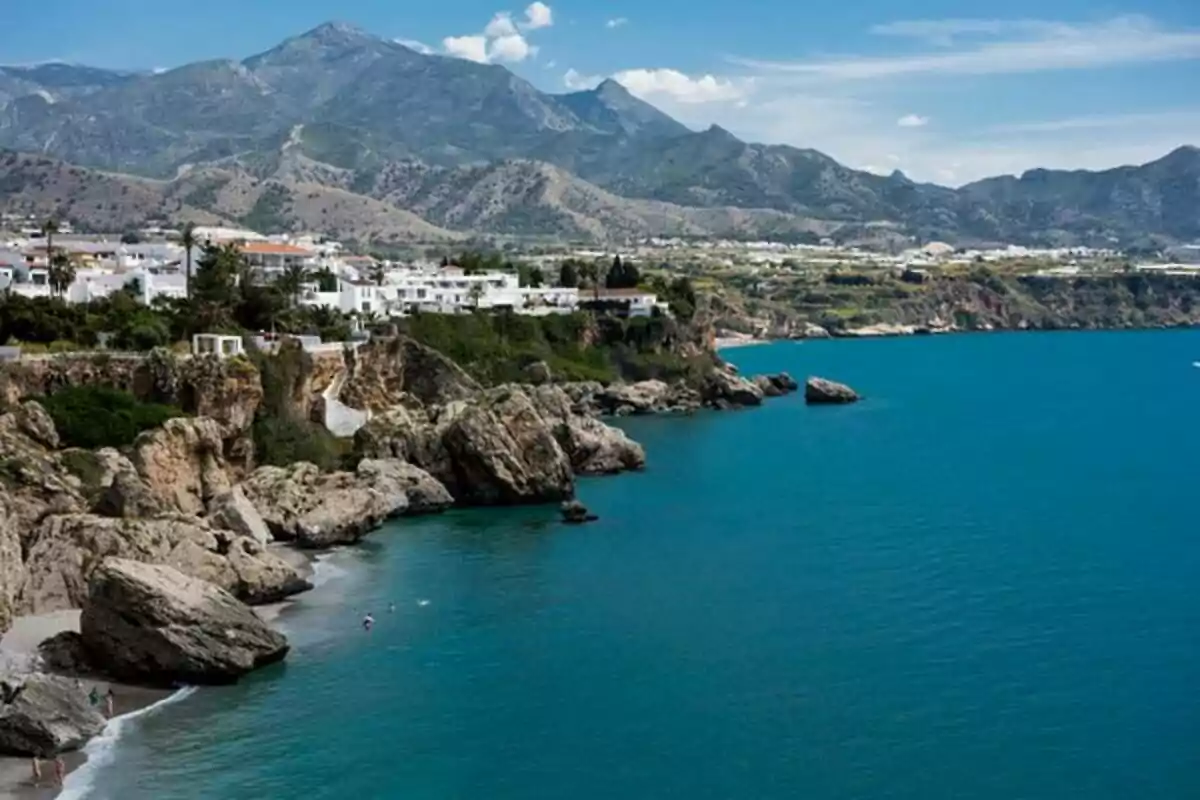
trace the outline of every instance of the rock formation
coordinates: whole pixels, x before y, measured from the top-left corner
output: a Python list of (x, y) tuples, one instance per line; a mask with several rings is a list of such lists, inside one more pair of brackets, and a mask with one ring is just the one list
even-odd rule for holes
[(700, 392), (705, 405), (713, 408), (722, 409), (761, 405), (763, 398), (763, 390), (754, 382), (738, 375), (732, 369), (719, 367), (710, 371), (701, 385)]
[(847, 385), (817, 377), (809, 377), (805, 385), (805, 401), (810, 404), (841, 404), (857, 402), (859, 395)]
[(165, 566), (153, 566), (121, 559), (107, 559), (94, 571), (81, 617), (81, 635), (85, 650), (115, 678), (131, 682), (158, 685), (230, 683), (254, 669), (279, 661), (289, 651), (285, 637), (268, 626), (249, 608), (223, 589)]
[(225, 430), (216, 420), (201, 417), (172, 419), (160, 428), (145, 432), (134, 442), (131, 459), (136, 471), (155, 493), (174, 509), (185, 514), (203, 514), (207, 502), (231, 489), (231, 481), (223, 458)]
[(574, 499), (564, 502), (561, 506), (560, 510), (563, 517), (563, 521), (569, 524), (581, 524), (598, 520), (598, 516), (591, 513), (585, 505), (579, 501)]
[(249, 476), (241, 487), (274, 536), (306, 548), (321, 548), (356, 542), (387, 519), (405, 514), (440, 510), (453, 502), (450, 494), (432, 477), (416, 467), (402, 462), (363, 460), (355, 472), (322, 473), (315, 465), (302, 462), (286, 468), (263, 466)]
[(166, 564), (190, 576), (212, 582), (250, 603), (274, 602), (311, 587), (292, 565), (250, 538), (210, 526), (206, 521), (181, 514), (144, 519), (115, 519), (86, 514), (50, 516), (31, 534), (24, 566), (24, 579), (20, 594), (22, 610), (38, 613), (80, 607), (86, 597), (89, 578), (102, 559), (109, 556), (155, 564)]
[(339, 398), (350, 407), (383, 411), (401, 403), (404, 394), (425, 405), (439, 405), (469, 399), (480, 391), (480, 385), (454, 362), (439, 352), (404, 335), (373, 341), (357, 349), (350, 358), (350, 375)]
[(11, 755), (50, 757), (62, 752), (78, 749), (104, 728), (106, 721), (99, 709), (92, 706), (83, 689), (73, 679), (43, 674), (29, 674), (21, 676), (10, 676), (3, 681), (10, 692), (17, 692), (15, 699), (0, 705), (0, 752)]
[(208, 521), (216, 527), (227, 529), (265, 546), (271, 542), (273, 538), (268, 527), (257, 509), (249, 500), (240, 486), (234, 488), (210, 501), (208, 509)]

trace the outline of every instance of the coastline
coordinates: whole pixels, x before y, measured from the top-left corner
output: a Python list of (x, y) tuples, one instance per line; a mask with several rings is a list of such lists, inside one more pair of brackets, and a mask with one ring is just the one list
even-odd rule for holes
[[(103, 696), (111, 687), (114, 693), (114, 714), (102, 732), (81, 749), (63, 754), (66, 770), (66, 779), (62, 787), (54, 785), (53, 761), (42, 761), (42, 782), (34, 786), (30, 758), (0, 755), (0, 800), (72, 800), (86, 795), (90, 785), (78, 785), (83, 772), (110, 762), (125, 726), (142, 715), (185, 699), (196, 691), (196, 687), (185, 687), (175, 690), (156, 689), (96, 679), (80, 679), (81, 691), (90, 691), (93, 685)], [(80, 609), (70, 609), (18, 617), (0, 639), (0, 667), (17, 667), (31, 663), (36, 658), (38, 645), (46, 639), (65, 631), (79, 632)], [(304, 578), (312, 580), (325, 553), (305, 551), (284, 543), (274, 543), (269, 548), (294, 566)], [(254, 611), (266, 622), (277, 628), (280, 617), (303, 595), (299, 595), (284, 601), (253, 607)]]

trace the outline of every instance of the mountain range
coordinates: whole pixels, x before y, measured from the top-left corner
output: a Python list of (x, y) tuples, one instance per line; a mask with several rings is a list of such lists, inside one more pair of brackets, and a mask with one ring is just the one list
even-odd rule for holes
[(122, 72), (63, 64), (0, 68), (0, 149), (0, 204), (11, 210), (60, 213), (85, 226), (132, 225), (156, 216), (253, 224), (264, 230), (307, 229), (367, 241), (457, 238), (473, 232), (597, 239), (646, 235), (727, 236), (811, 240), (828, 236), (843, 241), (947, 240), (964, 243), (1001, 242), (1140, 245), (1200, 238), (1200, 150), (1186, 145), (1148, 164), (1096, 172), (1040, 170), (988, 179), (955, 189), (854, 170), (815, 150), (744, 142), (718, 126), (695, 132), (608, 79), (591, 91), (545, 94), (504, 67), (421, 53), (342, 23), (327, 23), (248, 59), (200, 62), (157, 73)]

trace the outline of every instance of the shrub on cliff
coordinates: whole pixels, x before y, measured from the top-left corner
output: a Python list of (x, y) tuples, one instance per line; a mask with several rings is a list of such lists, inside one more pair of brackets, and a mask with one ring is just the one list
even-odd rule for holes
[(54, 422), (62, 442), (66, 446), (93, 449), (103, 447), (124, 447), (130, 445), (141, 432), (161, 425), (171, 418), (183, 416), (183, 412), (171, 406), (141, 402), (127, 392), (96, 386), (68, 387), (40, 400)]

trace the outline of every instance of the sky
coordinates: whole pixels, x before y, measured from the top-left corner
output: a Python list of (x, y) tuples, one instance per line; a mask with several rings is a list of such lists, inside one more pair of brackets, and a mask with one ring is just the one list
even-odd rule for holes
[(42, 0), (0, 0), (6, 35), (0, 37), (0, 64), (22, 64), (56, 60), (120, 69), (161, 69), (208, 58), (244, 58), (328, 20), (341, 20), (430, 52), (503, 64), (545, 91), (559, 92), (590, 87), (613, 76), (634, 93), (696, 129), (717, 123), (745, 140), (816, 148), (853, 167), (885, 173), (898, 169), (914, 179), (951, 185), (1037, 167), (1097, 169), (1152, 160), (1183, 144), (1200, 144), (1200, 3), (1195, 0), (1144, 0), (1132, 6), (1077, 0), (1009, 0), (1003, 3), (950, 0), (867, 0), (814, 4), (782, 0), (608, 0), (604, 3), (561, 0), (506, 6), (502, 0), (338, 0), (213, 0), (187, 4), (165, 0), (56, 0), (49, 15)]

